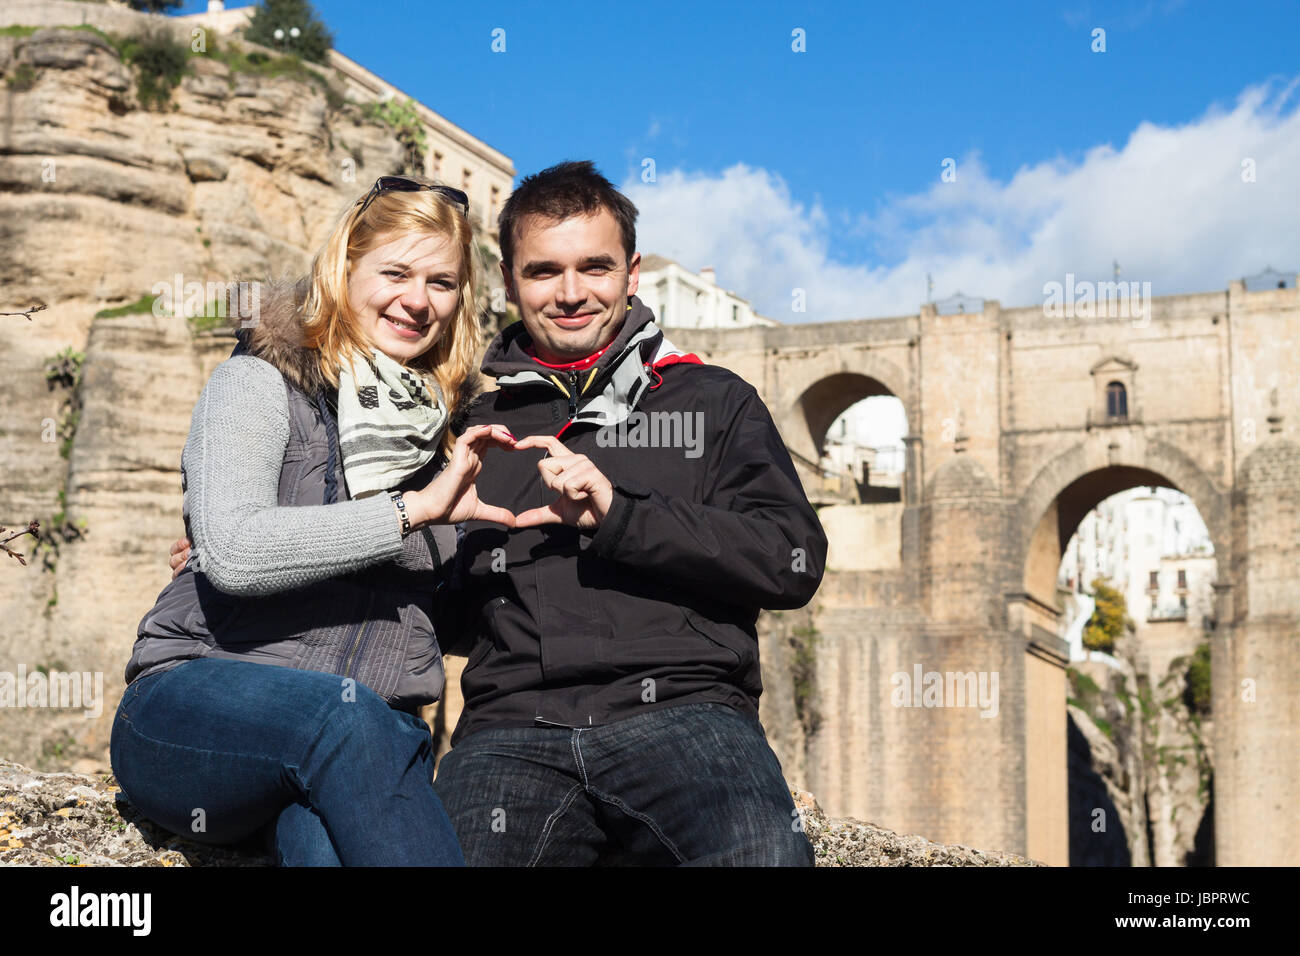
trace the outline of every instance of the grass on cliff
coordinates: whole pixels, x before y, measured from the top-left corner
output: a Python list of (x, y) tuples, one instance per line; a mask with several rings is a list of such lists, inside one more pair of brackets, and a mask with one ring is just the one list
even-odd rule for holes
[(240, 73), (270, 78), (286, 78), (317, 86), (325, 96), (331, 109), (339, 109), (345, 102), (344, 96), (324, 76), (307, 66), (303, 59), (295, 55), (272, 56), (260, 51), (248, 51), (240, 44), (219, 45), (213, 39), (209, 44), (208, 55), (223, 63), (231, 70), (233, 83), (233, 74)]
[[(30, 63), (19, 63), (14, 66), (12, 74), (5, 77), (6, 87), (15, 92), (26, 92), (34, 86), (37, 78), (37, 71)], [(0, 26), (0, 36), (25, 38), (35, 33), (40, 27), (21, 25)], [(69, 27), (59, 26), (52, 29), (62, 29), (86, 31), (96, 34), (117, 48), (117, 41), (97, 28), (89, 25), (78, 25)]]
[(136, 301), (116, 308), (99, 310), (94, 316), (95, 319), (114, 318), (127, 315), (148, 313), (152, 311), (154, 302), (156, 297), (150, 294), (146, 294)]

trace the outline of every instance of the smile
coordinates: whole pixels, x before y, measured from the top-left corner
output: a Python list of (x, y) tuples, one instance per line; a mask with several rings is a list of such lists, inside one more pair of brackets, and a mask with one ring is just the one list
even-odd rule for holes
[(595, 313), (588, 313), (586, 314), (571, 316), (554, 316), (550, 317), (553, 322), (562, 328), (571, 329), (575, 329), (582, 328), (594, 318)]
[(412, 320), (404, 319), (397, 319), (383, 314), (382, 317), (392, 331), (397, 335), (404, 338), (413, 339), (421, 338), (429, 323), (418, 323)]

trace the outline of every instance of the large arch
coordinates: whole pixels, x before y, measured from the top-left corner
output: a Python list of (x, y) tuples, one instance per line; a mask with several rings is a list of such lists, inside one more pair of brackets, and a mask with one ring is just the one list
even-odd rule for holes
[[(1201, 514), (1214, 545), (1221, 575), (1227, 570), (1230, 523), (1227, 496), (1221, 492), (1188, 455), (1164, 442), (1126, 443), (1100, 432), (1051, 459), (1040, 469), (1016, 504), (1014, 536), (1016, 548), (1011, 566), (1021, 575), (1020, 587), (1009, 589), (1016, 609), (1007, 608), (1016, 633), (1029, 639), (1025, 673), (1024, 737), (1028, 844), (1060, 853), (1062, 841), (1068, 847), (1069, 828), (1061, 829), (1062, 787), (1068, 793), (1068, 750), (1063, 670), (1069, 658), (1058, 638), (1060, 613), (1056, 598), (1057, 573), (1067, 544), (1087, 513), (1104, 499), (1118, 492), (1145, 485), (1168, 487), (1186, 494)], [(1041, 635), (1043, 645), (1058, 644), (1056, 660), (1034, 648), (1034, 635)]]
[[(1120, 491), (1143, 485), (1170, 487), (1189, 496), (1206, 525), (1222, 568), (1230, 567), (1231, 527), (1229, 496), (1220, 490), (1188, 454), (1165, 442), (1149, 440), (1136, 450), (1115, 449), (1100, 432), (1051, 459), (1040, 469), (1016, 503), (1017, 549), (1013, 557), (1013, 566), (1024, 570), (1024, 588), (1040, 597), (1052, 594), (1060, 557), (1082, 518), (1099, 502)], [(1052, 559), (1049, 582), (1044, 569)]]

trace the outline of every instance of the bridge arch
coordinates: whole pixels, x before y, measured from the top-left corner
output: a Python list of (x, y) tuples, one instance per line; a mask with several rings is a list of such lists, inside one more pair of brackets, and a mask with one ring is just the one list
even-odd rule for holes
[(795, 458), (797, 467), (810, 487), (820, 480), (819, 464), (824, 453), (827, 434), (831, 426), (840, 415), (863, 399), (879, 396), (895, 397), (901, 403), (908, 430), (915, 428), (916, 403), (911, 391), (911, 380), (900, 367), (879, 355), (863, 352), (840, 364), (838, 369), (828, 370), (825, 363), (808, 363), (783, 383), (782, 394), (788, 397), (779, 415), (777, 424)]
[(1016, 530), (1018, 545), (1013, 566), (1023, 570), (1025, 590), (1050, 606), (1060, 559), (1075, 529), (1090, 510), (1111, 494), (1142, 485), (1170, 487), (1189, 496), (1205, 524), (1222, 569), (1230, 568), (1231, 526), (1229, 495), (1219, 489), (1192, 458), (1171, 444), (1156, 440), (1116, 449), (1104, 430), (1051, 459), (1039, 471), (1019, 499), (1016, 509)]

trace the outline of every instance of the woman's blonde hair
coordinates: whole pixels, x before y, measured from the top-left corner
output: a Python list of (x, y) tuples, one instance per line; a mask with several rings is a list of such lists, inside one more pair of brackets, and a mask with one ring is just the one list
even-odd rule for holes
[[(317, 350), (321, 373), (331, 385), (338, 387), (340, 369), (345, 361), (350, 366), (356, 353), (368, 354), (371, 347), (350, 305), (348, 286), (351, 267), (386, 235), (418, 232), (449, 237), (462, 253), (458, 310), (432, 348), (405, 364), (437, 383), (444, 397), (449, 421), (457, 409), (462, 385), (476, 370), (476, 359), (481, 337), (476, 291), (478, 282), (478, 253), (472, 226), (459, 207), (434, 191), (388, 191), (375, 197), (366, 207), (356, 203), (341, 217), (312, 263), (309, 294), (304, 309), (304, 346)], [(448, 427), (443, 434), (442, 449), (449, 455), (455, 439)], [(432, 185), (432, 181), (418, 176), (407, 177), (417, 182)]]

